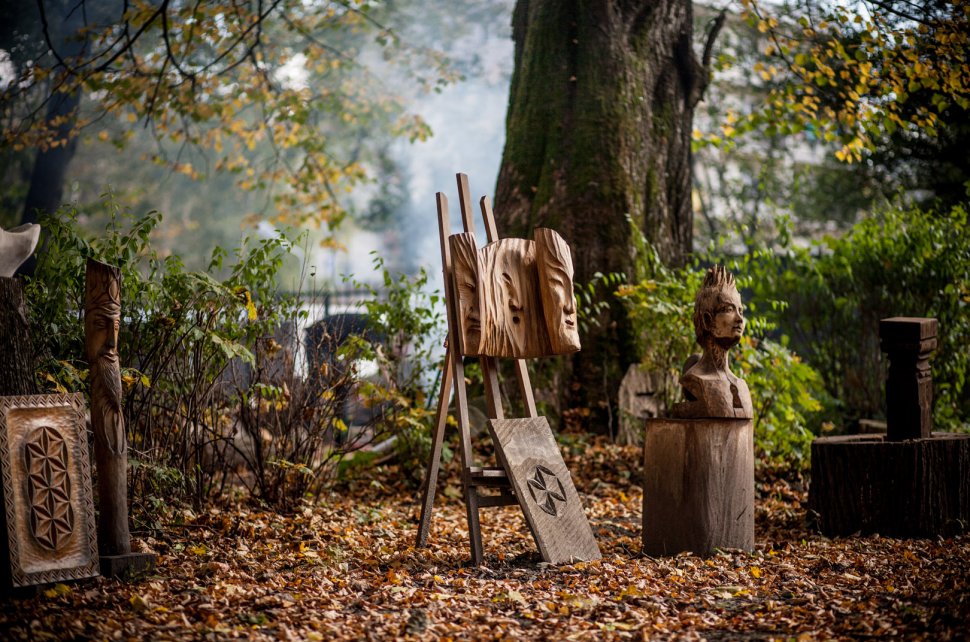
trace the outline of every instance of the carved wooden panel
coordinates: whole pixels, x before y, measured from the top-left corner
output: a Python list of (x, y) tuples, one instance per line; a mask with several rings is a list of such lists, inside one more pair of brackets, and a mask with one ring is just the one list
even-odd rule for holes
[(557, 564), (599, 559), (601, 555), (579, 498), (545, 416), (518, 419), (490, 420), (489, 424), (498, 456), (511, 480), (520, 504), (544, 561)]
[(570, 248), (564, 239), (552, 229), (544, 228), (536, 228), (535, 233), (536, 257), (538, 282), (544, 314), (544, 318), (552, 353), (557, 354), (566, 354), (579, 351), (581, 347), (577, 322), (577, 314), (573, 289), (573, 267)]
[(482, 282), (484, 306), (482, 341), (482, 354), (490, 356), (516, 358), (530, 358), (551, 354), (541, 313), (535, 262), (535, 243), (524, 239), (509, 238), (490, 243), (481, 250)]
[(483, 296), (484, 292), (480, 282), (482, 270), (481, 259), (474, 236), (469, 232), (450, 236), (448, 240), (450, 246), (453, 268), (453, 292), (457, 299), (458, 309), (458, 344), (460, 353), (469, 356), (481, 354)]
[(469, 356), (490, 356), (522, 359), (576, 352), (580, 349), (572, 282), (573, 271), (569, 247), (561, 237), (552, 230), (540, 228), (536, 230), (536, 241), (510, 238), (496, 241), (478, 249), (471, 233), (451, 235), (449, 242), (453, 264), (452, 272), (459, 328), (458, 341), (461, 354)]
[(69, 395), (39, 395), (0, 397), (0, 466), (2, 473), (7, 545), (10, 583), (16, 587), (98, 575), (98, 555), (91, 488), (91, 478), (84, 418), (85, 410), (83, 396), (77, 393)]

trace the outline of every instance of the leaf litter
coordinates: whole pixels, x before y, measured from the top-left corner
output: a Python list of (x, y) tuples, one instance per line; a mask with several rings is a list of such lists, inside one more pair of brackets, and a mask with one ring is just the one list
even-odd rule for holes
[(381, 484), (358, 479), (284, 516), (237, 501), (196, 513), (185, 509), (170, 516), (170, 527), (142, 540), (160, 555), (154, 572), (129, 581), (103, 578), (44, 587), (33, 595), (0, 601), (0, 638), (11, 640), (82, 639), (129, 640), (379, 640), (391, 639), (724, 640), (813, 640), (879, 638), (958, 640), (970, 634), (970, 536), (902, 541), (876, 536), (829, 539), (806, 527), (807, 482), (798, 473), (758, 470), (755, 551), (721, 551), (707, 560), (688, 554), (656, 559), (640, 555), (642, 493), (637, 483), (640, 451), (591, 438), (589, 446), (566, 456), (603, 554), (603, 560), (556, 567), (542, 563), (518, 507), (482, 510), (485, 565), (469, 568), (464, 504), (439, 492), (460, 484), (454, 461), (439, 484), (429, 547), (418, 550), (414, 542), (419, 511), (417, 491), (391, 481), (406, 477), (388, 466), (370, 472)]

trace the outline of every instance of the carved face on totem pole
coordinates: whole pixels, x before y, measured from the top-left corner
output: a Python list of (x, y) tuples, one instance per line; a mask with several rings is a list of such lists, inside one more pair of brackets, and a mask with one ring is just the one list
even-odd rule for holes
[(576, 352), (581, 348), (577, 324), (575, 300), (573, 293), (573, 268), (570, 248), (563, 238), (553, 230), (546, 228), (536, 228), (535, 233), (536, 255), (539, 286), (544, 312), (546, 326), (553, 352), (557, 354)]
[(119, 357), (117, 347), (121, 313), (120, 284), (120, 269), (90, 260), (87, 265), (85, 308), (85, 344), (87, 357), (90, 367), (92, 425), (96, 439), (102, 440), (112, 454), (125, 453), (126, 445), (121, 405), (122, 394)]
[(482, 335), (483, 290), (480, 286), (481, 267), (477, 245), (474, 236), (470, 233), (463, 233), (449, 237), (453, 268), (455, 294), (458, 299), (460, 347), (462, 355), (479, 355)]

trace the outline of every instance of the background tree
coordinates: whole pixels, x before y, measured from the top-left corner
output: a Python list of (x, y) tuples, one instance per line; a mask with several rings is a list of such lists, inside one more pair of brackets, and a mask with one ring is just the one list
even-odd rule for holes
[[(88, 131), (122, 150), (131, 139), (136, 124), (151, 132), (158, 146), (146, 157), (172, 171), (198, 180), (220, 171), (235, 177), (235, 185), (243, 190), (266, 191), (270, 218), (276, 224), (336, 225), (347, 211), (338, 196), (365, 180), (375, 153), (370, 132), (379, 131), (418, 140), (430, 134), (422, 118), (406, 112), (404, 87), (430, 90), (458, 77), (440, 51), (410, 45), (380, 21), (375, 3), (360, 0), (308, 3), (291, 0), (253, 0), (229, 4), (162, 1), (153, 3), (78, 3), (38, 0), (34, 7), (14, 10), (12, 26), (3, 33), (13, 73), (0, 94), (0, 115), (5, 123), (0, 144), (8, 154), (37, 150), (40, 158), (52, 150), (71, 149), (80, 132)], [(40, 172), (31, 176), (29, 193), (58, 194), (64, 173)], [(372, 71), (383, 64), (405, 71), (405, 81), (387, 83)], [(35, 208), (28, 205), (23, 216), (31, 219)], [(66, 103), (57, 96), (73, 97), (74, 103)], [(109, 126), (119, 119), (125, 127)]]
[[(724, 17), (718, 18), (710, 30), (702, 56), (694, 51), (692, 3), (682, 0), (651, 2), (518, 0), (513, 15), (514, 67), (507, 120), (507, 138), (496, 191), (495, 209), (503, 235), (528, 236), (535, 225), (556, 228), (572, 246), (577, 283), (588, 283), (597, 272), (634, 274), (631, 221), (657, 247), (665, 261), (681, 264), (692, 249), (692, 224), (690, 162), (693, 112), (708, 82), (711, 46)], [(609, 303), (584, 339), (583, 349), (573, 360), (569, 403), (609, 411), (627, 365), (638, 360), (629, 320), (621, 304), (610, 294)]]

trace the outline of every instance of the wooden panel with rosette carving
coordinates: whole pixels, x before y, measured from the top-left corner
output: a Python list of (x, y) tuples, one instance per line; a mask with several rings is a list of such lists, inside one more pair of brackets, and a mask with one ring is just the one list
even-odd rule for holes
[(6, 583), (15, 587), (94, 576), (98, 574), (98, 556), (85, 421), (85, 406), (82, 394), (0, 397), (0, 468), (2, 472), (7, 562), (2, 564)]

